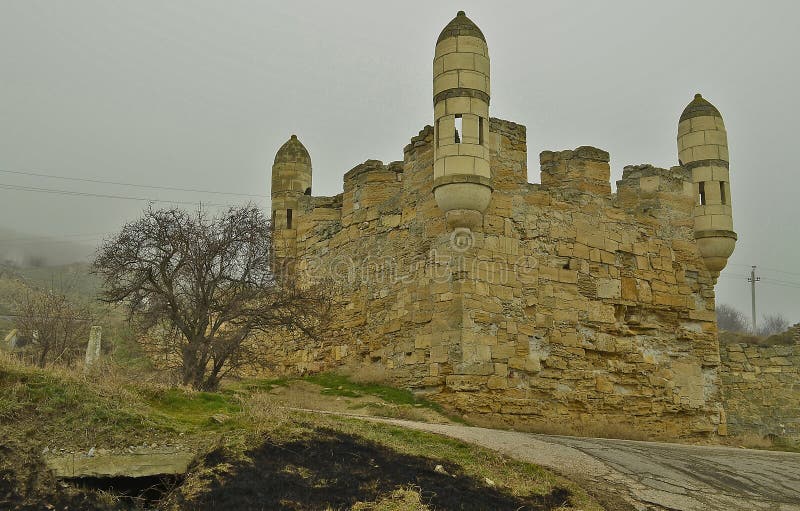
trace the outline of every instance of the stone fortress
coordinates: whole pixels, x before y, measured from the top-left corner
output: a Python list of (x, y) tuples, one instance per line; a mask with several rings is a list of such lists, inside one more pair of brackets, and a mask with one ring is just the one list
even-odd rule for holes
[[(404, 149), (404, 160), (387, 164), (370, 159), (344, 174), (344, 192), (331, 198), (311, 196), (312, 170), (310, 154), (294, 134), (278, 151), (272, 169), (272, 208), (275, 250), (286, 268), (306, 280), (330, 279), (337, 287), (338, 307), (329, 339), (275, 343), (272, 354), (275, 370), (286, 373), (327, 370), (343, 366), (375, 371), (391, 384), (409, 387), (470, 416), (513, 424), (619, 424), (670, 437), (727, 432), (729, 427), (766, 429), (762, 404), (743, 398), (744, 389), (764, 399), (789, 382), (780, 410), (771, 410), (769, 420), (800, 433), (800, 398), (796, 391), (800, 349), (796, 346), (761, 359), (774, 377), (766, 388), (745, 353), (720, 353), (715, 320), (714, 285), (734, 247), (726, 133), (721, 113), (698, 93), (681, 114), (676, 131), (679, 165), (666, 170), (645, 165), (627, 166), (612, 195), (608, 152), (592, 147), (540, 154), (541, 184), (528, 183), (526, 133), (523, 125), (490, 117), (490, 60), (485, 36), (461, 11), (438, 35), (433, 60), (433, 126), (426, 126)], [(729, 391), (739, 394), (734, 411), (727, 404)]]

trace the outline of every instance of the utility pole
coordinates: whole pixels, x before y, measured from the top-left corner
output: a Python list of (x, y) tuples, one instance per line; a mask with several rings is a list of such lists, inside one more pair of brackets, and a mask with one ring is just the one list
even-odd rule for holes
[(756, 312), (756, 295), (755, 286), (756, 282), (760, 281), (760, 277), (756, 277), (755, 273), (756, 267), (754, 264), (751, 268), (751, 276), (747, 279), (751, 284), (751, 296), (752, 314), (752, 318), (753, 334), (756, 334), (757, 329)]

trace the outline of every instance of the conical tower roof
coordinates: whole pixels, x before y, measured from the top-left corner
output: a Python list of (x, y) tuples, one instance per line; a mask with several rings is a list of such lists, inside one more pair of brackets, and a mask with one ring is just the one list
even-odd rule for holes
[(687, 105), (682, 114), (679, 122), (692, 118), (702, 116), (717, 116), (721, 118), (722, 116), (716, 107), (706, 100), (698, 93), (691, 102)]
[(274, 163), (289, 163), (300, 162), (310, 164), (311, 160), (309, 153), (303, 144), (299, 140), (296, 135), (292, 134), (290, 139), (280, 147), (275, 156)]
[(452, 21), (447, 24), (440, 34), (437, 40), (437, 44), (448, 37), (463, 36), (471, 36), (476, 37), (486, 42), (485, 36), (475, 23), (466, 16), (464, 11), (458, 11), (457, 15)]

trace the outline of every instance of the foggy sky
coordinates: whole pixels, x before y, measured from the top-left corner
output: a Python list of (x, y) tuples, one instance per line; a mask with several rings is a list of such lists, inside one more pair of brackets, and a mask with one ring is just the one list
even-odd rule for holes
[(702, 92), (724, 115), (729, 137), (734, 228), (740, 240), (717, 287), (717, 300), (749, 313), (750, 291), (745, 277), (751, 264), (760, 265), (759, 308), (800, 322), (800, 289), (797, 148), (800, 80), (797, 63), (799, 2), (672, 1), (668, 2), (476, 2), (470, 1), (398, 2), (131, 1), (127, 2), (0, 0), (0, 169), (150, 185), (253, 194), (262, 198), (128, 187), (0, 173), (0, 225), (34, 237), (43, 235), (92, 244), (139, 215), (147, 202), (5, 189), (3, 185), (153, 199), (232, 204), (254, 200), (268, 210), (270, 166), (276, 149), (295, 132), (312, 154), (314, 195), (333, 195), (342, 191), (342, 174), (365, 159), (399, 160), (410, 137), (432, 121), (431, 63), (437, 35), (461, 8), (485, 33), (491, 57), (492, 89), (491, 115), (524, 124), (528, 128), (529, 182), (539, 182), (538, 152), (592, 145), (611, 152), (612, 183), (621, 177), (623, 165), (646, 163), (667, 167), (677, 164), (675, 139), (678, 117), (695, 92)]

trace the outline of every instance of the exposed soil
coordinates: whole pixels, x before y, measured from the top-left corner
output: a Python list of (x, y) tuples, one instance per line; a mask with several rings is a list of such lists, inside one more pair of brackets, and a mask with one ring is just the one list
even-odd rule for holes
[[(267, 442), (248, 452), (249, 462), (228, 460), (233, 466), (226, 476), (210, 478), (205, 491), (192, 496), (183, 495), (180, 489), (174, 497), (178, 507), (202, 510), (232, 509), (241, 510), (258, 509), (302, 511), (310, 510), (348, 509), (355, 503), (373, 501), (399, 488), (414, 487), (428, 506), (439, 511), (458, 510), (552, 510), (568, 502), (569, 491), (557, 487), (549, 495), (515, 496), (465, 474), (454, 464), (426, 457), (407, 455), (357, 437), (326, 429), (317, 431), (313, 438), (277, 445)], [(205, 462), (206, 467), (227, 461), (225, 453), (219, 450), (209, 454)], [(434, 469), (441, 464), (445, 473)]]

